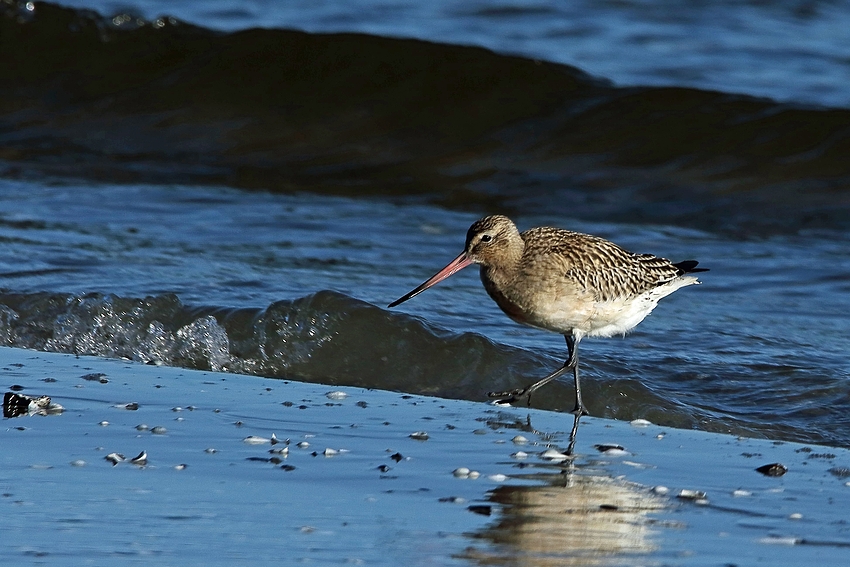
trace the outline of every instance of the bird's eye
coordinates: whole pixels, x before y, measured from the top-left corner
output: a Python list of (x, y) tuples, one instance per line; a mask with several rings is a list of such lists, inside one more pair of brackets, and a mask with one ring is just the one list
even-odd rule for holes
[(481, 236), (481, 242), (489, 242), (492, 240), (492, 236), (488, 234), (485, 234)]

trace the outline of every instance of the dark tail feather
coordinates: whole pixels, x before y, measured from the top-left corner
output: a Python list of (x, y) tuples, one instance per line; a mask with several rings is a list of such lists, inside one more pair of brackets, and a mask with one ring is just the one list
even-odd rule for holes
[(703, 268), (697, 268), (698, 261), (692, 260), (686, 260), (672, 265), (679, 270), (679, 275), (683, 275), (688, 273), (692, 273), (705, 272), (710, 270)]

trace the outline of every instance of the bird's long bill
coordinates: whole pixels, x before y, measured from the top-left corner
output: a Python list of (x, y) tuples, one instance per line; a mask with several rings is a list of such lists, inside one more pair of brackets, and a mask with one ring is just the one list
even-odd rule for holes
[(429, 279), (413, 290), (390, 304), (388, 307), (391, 308), (400, 304), (410, 299), (423, 291), (445, 279), (473, 263), (471, 259), (470, 261), (465, 252), (460, 254), (457, 258)]

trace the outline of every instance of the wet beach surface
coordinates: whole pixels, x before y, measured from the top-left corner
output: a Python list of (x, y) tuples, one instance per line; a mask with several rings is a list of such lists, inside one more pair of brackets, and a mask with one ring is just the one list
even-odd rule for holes
[[(212, 565), (251, 563), (455, 564), (598, 565), (651, 564), (701, 565), (764, 561), (781, 566), (816, 561), (825, 566), (844, 563), (850, 535), (844, 519), (850, 455), (847, 450), (741, 438), (591, 418), (582, 425), (575, 461), (565, 463), (557, 451), (567, 438), (568, 415), (372, 390), (326, 386), (3, 348), (0, 352), (0, 371), (7, 392), (13, 384), (20, 395), (47, 395), (65, 411), (49, 415), (24, 415), (4, 421), (0, 482), (4, 554), (18, 564), (97, 565), (120, 563), (162, 565), (188, 561)], [(775, 478), (754, 469), (779, 461), (789, 472)], [(116, 452), (127, 458), (116, 464), (106, 458)], [(129, 462), (144, 451), (145, 463)]]

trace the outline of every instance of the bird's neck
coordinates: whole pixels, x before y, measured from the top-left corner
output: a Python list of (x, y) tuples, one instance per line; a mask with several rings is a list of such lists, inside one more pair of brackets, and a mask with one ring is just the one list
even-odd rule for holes
[(481, 270), (482, 279), (488, 280), (500, 288), (505, 289), (509, 284), (515, 280), (519, 272), (524, 248), (524, 243), (521, 239), (516, 242), (512, 242), (511, 245), (500, 251), (500, 254), (492, 261), (482, 265)]

